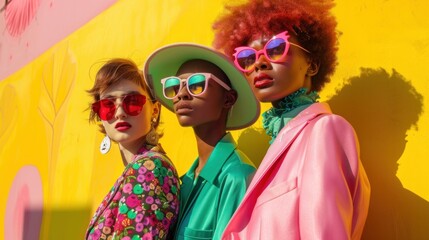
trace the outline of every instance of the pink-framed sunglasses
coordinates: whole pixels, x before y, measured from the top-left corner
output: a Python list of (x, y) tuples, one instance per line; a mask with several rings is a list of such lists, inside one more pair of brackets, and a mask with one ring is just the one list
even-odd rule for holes
[(237, 68), (241, 71), (246, 73), (254, 70), (256, 61), (257, 61), (262, 53), (270, 61), (274, 63), (284, 62), (288, 52), (290, 45), (295, 46), (308, 53), (311, 53), (308, 50), (294, 43), (289, 42), (288, 39), (289, 38), (288, 31), (281, 32), (283, 33), (278, 34), (268, 41), (263, 48), (259, 51), (253, 48), (249, 47), (239, 47), (235, 48), (234, 59), (234, 63)]

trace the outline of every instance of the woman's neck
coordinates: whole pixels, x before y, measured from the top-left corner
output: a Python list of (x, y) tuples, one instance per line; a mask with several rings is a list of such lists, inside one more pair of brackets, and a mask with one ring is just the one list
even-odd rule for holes
[(139, 149), (143, 146), (144, 142), (144, 138), (142, 138), (129, 143), (119, 143), (119, 146), (123, 163), (125, 166), (133, 161), (134, 156), (137, 154)]
[(220, 127), (194, 127), (194, 133), (196, 138), (198, 153), (198, 158), (199, 160), (198, 165), (195, 170), (196, 175), (202, 170), (211, 154), (217, 143), (222, 139), (226, 132), (225, 125)]

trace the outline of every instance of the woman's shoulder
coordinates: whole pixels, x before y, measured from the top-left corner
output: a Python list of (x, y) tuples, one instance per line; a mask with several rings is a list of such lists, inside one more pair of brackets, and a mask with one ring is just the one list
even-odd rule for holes
[(343, 117), (339, 115), (332, 113), (325, 113), (316, 118), (315, 121), (312, 121), (315, 128), (336, 129), (345, 129), (343, 130), (349, 129), (353, 129), (352, 125)]
[(223, 172), (224, 177), (233, 178), (247, 178), (248, 175), (252, 173), (256, 170), (253, 164), (249, 159), (243, 152), (236, 148), (225, 163), (222, 169), (222, 174)]
[(150, 170), (163, 167), (173, 169), (176, 173), (176, 169), (174, 165), (164, 151), (163, 151), (150, 150), (143, 153), (136, 155), (132, 165), (135, 165), (144, 166)]
[(168, 156), (164, 152), (158, 151), (148, 150), (150, 151), (146, 151), (143, 153), (137, 154), (134, 161), (143, 161), (151, 159), (169, 160)]
[[(313, 141), (317, 142), (317, 146), (324, 146), (327, 144), (332, 146), (332, 142), (337, 142), (336, 146), (342, 146), (346, 145), (351, 146), (356, 146), (358, 141), (356, 133), (353, 127), (346, 119), (341, 116), (334, 114), (330, 113), (321, 115), (313, 121), (305, 128), (303, 133), (307, 136), (306, 141), (312, 142)], [(352, 148), (356, 150), (356, 147)]]

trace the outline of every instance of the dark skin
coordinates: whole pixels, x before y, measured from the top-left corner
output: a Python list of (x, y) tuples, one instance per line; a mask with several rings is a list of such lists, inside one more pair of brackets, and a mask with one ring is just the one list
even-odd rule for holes
[[(263, 55), (259, 56), (255, 63), (255, 67), (253, 71), (245, 74), (247, 80), (258, 100), (262, 102), (271, 102), (274, 107), (278, 107), (279, 102), (285, 97), (301, 88), (306, 87), (309, 92), (312, 88), (312, 83), (311, 78), (318, 73), (319, 65), (312, 61), (308, 54), (298, 47), (292, 45), (289, 49), (285, 61), (277, 63), (272, 62)], [(251, 41), (248, 46), (260, 51), (272, 37), (262, 36)], [(261, 87), (255, 86), (255, 77), (259, 76), (266, 76), (261, 79), (269, 79), (271, 83)], [(289, 41), (295, 44), (299, 44), (299, 43), (295, 36), (290, 35)]]
[[(207, 89), (204, 93), (198, 96), (192, 96), (185, 87), (181, 88), (178, 94), (173, 100), (175, 112), (181, 126), (189, 126), (193, 127), (195, 137), (197, 144), (199, 160), (198, 166), (195, 170), (195, 176), (196, 178), (205, 165), (216, 144), (226, 133), (226, 125), (228, 112), (235, 102), (237, 98), (237, 94), (235, 90), (228, 91), (213, 80), (209, 80)], [(214, 64), (201, 60), (192, 60), (183, 64), (178, 71), (176, 75), (182, 79), (185, 79), (193, 73), (211, 73), (223, 81), (225, 81), (226, 75)]]

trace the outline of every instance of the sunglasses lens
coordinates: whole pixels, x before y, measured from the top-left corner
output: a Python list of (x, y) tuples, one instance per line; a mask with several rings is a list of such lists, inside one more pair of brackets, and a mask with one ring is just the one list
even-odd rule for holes
[(100, 118), (99, 114), (100, 106), (100, 102), (98, 101), (96, 102), (91, 105), (92, 111), (98, 115)]
[(282, 58), (285, 54), (286, 48), (286, 43), (284, 39), (282, 38), (275, 38), (268, 42), (265, 47), (267, 55), (271, 61), (277, 61)]
[(97, 102), (99, 106), (98, 111), (96, 111), (100, 118), (101, 119), (106, 121), (112, 119), (116, 109), (115, 103), (112, 100), (108, 99), (103, 99), (98, 102)]
[(134, 95), (127, 95), (123, 100), (122, 107), (123, 105), (124, 110), (128, 115), (132, 116), (136, 116), (142, 111), (143, 105), (144, 105), (146, 101), (146, 97), (144, 95), (136, 94)]
[(243, 70), (248, 70), (252, 68), (256, 60), (256, 54), (255, 50), (251, 49), (245, 49), (237, 53), (236, 57), (239, 67)]
[(196, 95), (202, 94), (204, 92), (206, 85), (206, 79), (205, 75), (201, 74), (194, 74), (196, 75), (192, 75), (188, 80), (188, 90), (189, 90), (191, 94)]
[[(135, 116), (139, 114), (142, 110), (143, 106), (146, 101), (146, 96), (138, 94), (133, 95), (129, 95), (125, 96), (122, 102), (122, 106), (126, 114), (131, 116)], [(113, 118), (116, 111), (115, 101), (111, 99), (106, 98), (92, 104), (92, 110), (98, 115), (101, 120), (107, 121)]]
[(175, 97), (178, 93), (180, 89), (180, 79), (178, 78), (172, 77), (167, 79), (166, 79), (164, 83), (163, 89), (165, 97), (171, 99)]

